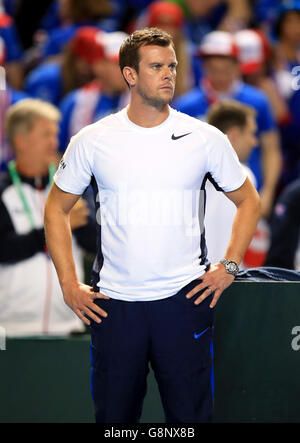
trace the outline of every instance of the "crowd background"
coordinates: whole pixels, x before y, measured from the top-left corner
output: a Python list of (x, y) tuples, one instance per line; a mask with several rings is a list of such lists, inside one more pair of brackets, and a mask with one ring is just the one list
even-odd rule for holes
[[(124, 107), (128, 103), (129, 93), (118, 67), (118, 50), (126, 35), (145, 26), (155, 26), (165, 29), (173, 36), (179, 61), (174, 102), (172, 106), (195, 117), (206, 120), (211, 104), (232, 99), (254, 107), (256, 117), (258, 143), (245, 162), (252, 172), (256, 186), (262, 197), (262, 217), (243, 264), (245, 268), (265, 265), (300, 270), (299, 237), (300, 209), (300, 1), (280, 0), (173, 0), (161, 1), (137, 0), (0, 0), (0, 178), (7, 174), (7, 164), (15, 157), (5, 129), (6, 115), (13, 105), (29, 98), (39, 99), (50, 103), (60, 111), (59, 133), (57, 143), (59, 161), (71, 137), (84, 126)], [(6, 233), (0, 221), (1, 244)], [(1, 260), (0, 269), (6, 265), (5, 259)]]

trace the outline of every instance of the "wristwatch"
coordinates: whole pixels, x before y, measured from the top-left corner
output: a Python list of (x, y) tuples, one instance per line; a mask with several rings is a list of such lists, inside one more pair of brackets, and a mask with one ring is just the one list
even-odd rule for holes
[(227, 273), (231, 274), (235, 277), (238, 273), (239, 272), (239, 268), (236, 262), (228, 260), (224, 258), (220, 260), (220, 264), (221, 262), (225, 267)]

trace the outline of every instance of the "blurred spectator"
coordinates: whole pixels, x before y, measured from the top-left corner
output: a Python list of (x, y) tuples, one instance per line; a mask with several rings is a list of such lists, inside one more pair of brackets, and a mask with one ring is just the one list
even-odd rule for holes
[(119, 110), (128, 104), (129, 97), (129, 93), (118, 64), (119, 47), (128, 34), (121, 32), (116, 32), (106, 33), (98, 30), (89, 34), (90, 44), (90, 50), (88, 54), (96, 80), (81, 88), (75, 90), (67, 95), (62, 101), (60, 107), (62, 118), (60, 128), (60, 151), (64, 151), (69, 142), (70, 138), (85, 126), (94, 122), (108, 114), (115, 112)]
[(235, 39), (239, 50), (239, 56), (240, 70), (243, 76), (244, 81), (263, 90), (268, 98), (274, 113), (274, 115), (278, 125), (283, 125), (290, 121), (290, 113), (285, 99), (281, 94), (275, 79), (273, 77), (273, 73), (271, 65), (272, 52), (272, 48), (266, 36), (261, 31), (254, 29), (246, 29), (237, 32), (235, 35)]
[[(25, 64), (27, 72), (31, 70), (44, 59), (45, 54), (45, 45), (53, 45), (50, 41), (52, 38), (54, 47), (50, 48), (50, 52), (54, 51), (50, 58), (59, 59), (63, 49), (59, 40), (57, 48), (55, 41), (57, 38), (62, 39), (63, 47), (73, 37), (74, 27), (89, 26), (96, 26), (100, 29), (107, 32), (111, 32), (125, 29), (126, 24), (132, 19), (132, 12), (129, 3), (122, 0), (109, 0), (99, 1), (96, 10), (92, 4), (91, 10), (95, 13), (88, 15), (91, 18), (82, 20), (77, 13), (72, 14), (72, 8), (76, 11), (77, 6), (72, 4), (69, 0), (43, 0), (47, 3), (52, 3), (46, 9), (46, 11), (38, 21), (33, 20), (33, 30), (31, 38), (31, 42), (25, 54)], [(18, 10), (24, 14), (26, 11), (25, 7), (20, 7), (25, 3), (31, 2), (35, 0), (23, 0)], [(28, 40), (28, 35), (30, 32), (27, 25), (22, 38)], [(88, 8), (87, 2), (81, 2), (80, 7)], [(98, 11), (102, 13), (98, 19)], [(83, 17), (87, 14), (83, 11)], [(19, 28), (22, 26), (19, 20)], [(66, 37), (66, 43), (63, 42)], [(75, 19), (76, 23), (72, 23)]]
[(226, 5), (226, 12), (224, 16), (218, 26), (218, 29), (230, 32), (234, 32), (238, 30), (246, 28), (252, 20), (253, 15), (251, 2), (248, 0), (238, 0), (240, 1), (232, 0), (227, 0), (224, 2)]
[(206, 34), (216, 29), (220, 29), (232, 32), (247, 26), (252, 17), (251, 8), (249, 4), (249, 0), (193, 0), (168, 0), (181, 6), (185, 16), (185, 30), (186, 34), (191, 41), (198, 45)]
[(75, 32), (74, 36), (66, 46), (63, 52), (62, 60), (54, 62), (44, 63), (37, 67), (29, 74), (25, 80), (25, 90), (30, 96), (48, 101), (53, 104), (58, 105), (64, 96), (71, 91), (84, 85), (94, 79), (93, 71), (91, 66), (95, 56), (94, 54), (98, 49), (94, 42), (94, 37), (101, 31), (96, 27), (81, 27)]
[(276, 76), (276, 80), (279, 86), (282, 95), (288, 99), (294, 93), (293, 82), (293, 76), (298, 74), (292, 71), (300, 65), (300, 1), (285, 1), (279, 10), (277, 21), (274, 26), (274, 33), (276, 41), (274, 47), (274, 52), (273, 69), (275, 69)]
[(271, 243), (264, 266), (269, 266), (300, 270), (300, 184), (300, 178), (299, 178), (288, 185), (282, 192), (278, 199), (274, 208), (271, 224)]
[(141, 29), (145, 27), (157, 27), (166, 31), (172, 36), (176, 49), (176, 54), (178, 62), (175, 94), (178, 96), (186, 92), (196, 85), (196, 78), (199, 78), (197, 57), (194, 54), (194, 46), (184, 37), (183, 28), (184, 15), (182, 10), (179, 5), (168, 1), (153, 1), (140, 15), (127, 29), (128, 33), (130, 34), (136, 29)]
[(276, 59), (277, 67), (289, 70), (300, 64), (300, 0), (296, 1), (287, 1), (283, 3), (280, 9), (278, 19), (274, 29), (275, 37), (277, 38), (276, 51)]
[[(222, 131), (228, 138), (249, 178), (255, 186), (255, 178), (252, 172), (245, 164), (253, 148), (257, 145), (256, 132), (257, 127), (256, 120), (256, 112), (253, 108), (235, 101), (225, 101), (211, 106), (208, 111), (207, 122)], [(221, 189), (217, 186), (212, 177), (208, 177), (205, 187), (206, 195), (206, 204), (204, 226), (205, 224), (205, 235), (208, 254), (208, 259), (213, 263), (217, 263), (225, 254), (231, 235), (233, 221), (236, 213), (236, 207), (224, 194)]]
[(295, 179), (299, 173), (300, 150), (298, 134), (300, 137), (300, 130), (297, 123), (300, 117), (299, 100), (299, 92), (292, 90), (293, 81), (291, 72), (287, 72), (289, 93), (287, 95), (282, 87), (280, 73), (275, 71), (272, 64), (273, 58), (273, 52), (269, 43), (264, 35), (260, 32), (256, 30), (244, 30), (238, 32), (235, 36), (239, 51), (240, 68), (243, 75), (244, 80), (248, 83), (258, 87), (264, 91), (269, 99), (279, 127), (281, 138), (281, 145), (283, 161), (282, 173), (280, 179), (277, 192), (281, 189), (289, 182)]
[[(46, 13), (43, 17), (40, 23), (40, 29), (44, 30), (47, 32), (49, 32), (56, 28), (58, 28), (68, 22), (72, 18), (70, 15), (70, 8), (67, 1), (55, 0), (51, 2), (51, 4)], [(110, 9), (106, 9), (111, 11), (111, 13), (103, 18), (100, 18), (99, 22), (100, 28), (106, 31), (114, 31), (121, 27), (128, 8), (128, 2), (124, 2), (123, 0), (109, 0), (109, 1)], [(94, 19), (92, 16), (92, 22)]]
[(6, 76), (5, 63), (6, 49), (4, 40), (0, 36), (0, 175), (6, 168), (7, 162), (12, 159), (12, 153), (7, 141), (5, 134), (4, 126), (5, 122), (5, 116), (8, 108), (11, 105), (22, 99), (26, 98), (28, 96), (20, 90), (13, 89), (8, 82)]
[(62, 53), (63, 48), (74, 35), (77, 29), (82, 26), (97, 26), (104, 30), (101, 19), (107, 17), (113, 13), (113, 9), (110, 0), (59, 0), (59, 11), (61, 22), (61, 26), (52, 30), (45, 41), (41, 56), (44, 58), (58, 56)]
[(19, 37), (14, 24), (13, 18), (6, 14), (3, 6), (3, 2), (4, 1), (0, 0), (0, 37), (2, 37), (5, 43), (6, 51), (6, 56), (5, 65), (7, 80), (13, 87), (17, 89), (21, 89), (23, 84), (23, 68), (21, 59), (23, 54), (23, 49), (20, 42)]
[[(8, 172), (0, 179), (0, 231), (1, 239), (0, 262), (0, 298), (1, 302), (0, 323), (5, 329), (8, 336), (52, 334), (64, 335), (74, 331), (83, 331), (82, 324), (64, 303), (54, 267), (46, 251), (43, 224), (44, 204), (51, 185), (53, 175), (56, 169), (57, 156), (59, 111), (48, 103), (32, 99), (25, 99), (10, 108), (7, 114), (6, 127), (8, 139), (14, 151), (15, 161), (10, 162)], [(86, 203), (82, 199), (71, 216), (71, 223), (74, 235), (73, 240), (74, 256), (78, 271), (83, 278), (82, 251), (79, 244), (88, 249), (95, 241), (95, 224), (89, 221)]]
[(205, 37), (200, 47), (200, 55), (203, 59), (204, 77), (199, 85), (186, 94), (176, 100), (173, 105), (178, 110), (195, 117), (204, 119), (208, 108), (211, 104), (228, 99), (233, 99), (253, 107), (257, 112), (257, 121), (259, 141), (260, 145), (253, 150), (248, 163), (256, 178), (257, 187), (260, 192), (263, 216), (267, 218), (271, 210), (275, 192), (281, 167), (281, 161), (280, 146), (276, 123), (268, 100), (264, 92), (253, 86), (245, 83), (241, 80), (238, 61), (238, 48), (232, 34), (222, 31), (214, 31)]
[(262, 30), (263, 33), (270, 38), (272, 38), (272, 32), (278, 16), (278, 12), (282, 4), (282, 0), (256, 0), (252, 2), (253, 16), (253, 22), (255, 23), (253, 27), (257, 27)]
[(48, 9), (49, 5), (53, 3), (53, 0), (42, 0), (38, 1), (34, 0), (9, 0), (9, 5), (7, 1), (8, 0), (4, 0), (5, 6), (7, 13), (13, 17), (16, 28), (19, 36), (22, 43), (22, 47), (25, 52), (33, 45), (33, 39), (34, 33), (37, 29), (40, 21)]
[(275, 50), (275, 60), (274, 62), (275, 76), (280, 92), (285, 98), (287, 102), (291, 118), (287, 125), (281, 126), (281, 134), (284, 158), (284, 166), (279, 188), (280, 191), (289, 183), (293, 181), (299, 176), (300, 170), (300, 127), (299, 123), (300, 119), (300, 53), (300, 1), (287, 1), (282, 5), (275, 28), (275, 32), (277, 39)]

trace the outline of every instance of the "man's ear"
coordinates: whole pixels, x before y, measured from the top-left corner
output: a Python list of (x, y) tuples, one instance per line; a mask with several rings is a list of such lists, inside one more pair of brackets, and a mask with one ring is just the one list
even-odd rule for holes
[(135, 86), (137, 78), (137, 74), (135, 69), (131, 67), (127, 66), (123, 68), (123, 75), (125, 79), (129, 85), (131, 87)]
[(225, 132), (230, 142), (233, 146), (235, 146), (238, 140), (238, 138), (240, 134), (240, 128), (237, 126), (233, 126)]

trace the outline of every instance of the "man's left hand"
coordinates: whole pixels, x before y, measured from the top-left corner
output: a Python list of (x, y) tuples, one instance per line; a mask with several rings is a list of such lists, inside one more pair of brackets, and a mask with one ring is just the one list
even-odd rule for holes
[(220, 263), (215, 264), (210, 266), (209, 270), (202, 276), (198, 279), (202, 282), (193, 288), (186, 296), (188, 299), (192, 298), (195, 294), (204, 289), (201, 295), (194, 300), (194, 304), (198, 305), (207, 297), (214, 293), (213, 299), (210, 304), (210, 308), (214, 308), (223, 291), (228, 287), (229, 287), (234, 280), (234, 276), (226, 272), (224, 265)]

